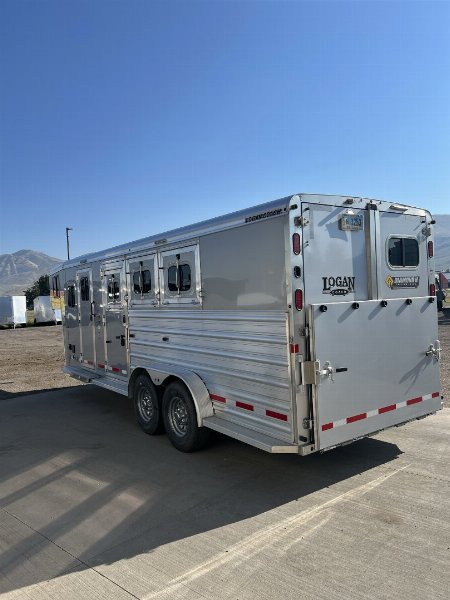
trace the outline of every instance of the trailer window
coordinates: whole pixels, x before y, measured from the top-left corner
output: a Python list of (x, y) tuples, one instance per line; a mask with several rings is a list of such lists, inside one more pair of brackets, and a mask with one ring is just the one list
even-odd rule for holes
[(108, 279), (108, 304), (120, 302), (120, 276), (113, 274)]
[(72, 308), (76, 307), (75, 285), (72, 284), (68, 286), (67, 291), (67, 301), (68, 307)]
[(395, 267), (417, 267), (419, 263), (419, 246), (417, 240), (413, 238), (391, 237), (388, 242), (388, 261), (390, 266)]
[(133, 289), (135, 294), (140, 295), (149, 294), (151, 290), (151, 274), (149, 269), (143, 270), (135, 271), (133, 275)]
[(191, 268), (189, 264), (180, 264), (168, 267), (168, 287), (169, 291), (178, 293), (183, 292), (190, 290), (191, 286)]
[(80, 291), (81, 301), (89, 301), (90, 297), (90, 292), (89, 281), (88, 277), (82, 277), (80, 280)]

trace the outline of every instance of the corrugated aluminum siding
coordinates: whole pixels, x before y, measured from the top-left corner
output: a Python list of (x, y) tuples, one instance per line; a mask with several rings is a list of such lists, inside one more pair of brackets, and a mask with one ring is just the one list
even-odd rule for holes
[[(143, 367), (158, 369), (158, 361), (184, 367), (196, 373), (203, 379), (211, 395), (221, 397), (222, 401), (213, 400), (216, 415), (252, 429), (288, 441), (292, 441), (292, 416), (289, 377), (289, 355), (287, 325), (287, 313), (280, 311), (227, 311), (169, 310), (150, 310), (136, 308), (129, 311), (130, 334), (135, 334), (130, 340), (130, 368)], [(254, 409), (243, 408), (242, 404)]]

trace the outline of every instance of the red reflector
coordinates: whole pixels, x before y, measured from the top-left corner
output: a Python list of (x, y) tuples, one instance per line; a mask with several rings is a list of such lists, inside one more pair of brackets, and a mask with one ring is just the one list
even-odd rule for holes
[(432, 394), (432, 398), (436, 398), (437, 397), (441, 394), (437, 392), (433, 393)]
[(323, 425), (322, 426), (322, 431), (326, 431), (333, 428), (334, 427), (332, 422), (328, 423), (327, 423)]
[(287, 415), (270, 410), (266, 410), (266, 415), (273, 418), (278, 419), (282, 421), (287, 421), (288, 419)]
[(434, 246), (433, 241), (429, 241), (428, 244), (428, 255), (430, 258), (434, 256)]
[(303, 292), (301, 289), (297, 289), (295, 292), (295, 306), (298, 311), (302, 310), (303, 306)]
[(297, 344), (292, 344), (291, 342), (290, 347), (290, 353), (295, 354), (299, 352), (299, 345)]
[(293, 251), (293, 252), (295, 255), (299, 255), (300, 253), (300, 236), (298, 233), (294, 233), (292, 237)]
[(214, 401), (220, 402), (222, 403), (226, 403), (226, 399), (225, 398), (214, 394), (210, 394), (210, 398)]
[(236, 401), (236, 407), (238, 407), (249, 411), (253, 411), (254, 409), (255, 408), (251, 405), (240, 401)]
[(429, 295), (431, 296), (435, 296), (436, 294), (436, 288), (435, 284), (430, 284), (429, 289)]

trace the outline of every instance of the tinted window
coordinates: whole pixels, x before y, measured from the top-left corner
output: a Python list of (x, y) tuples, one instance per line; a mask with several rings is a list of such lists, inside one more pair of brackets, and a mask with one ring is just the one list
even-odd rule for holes
[(67, 302), (68, 306), (72, 308), (76, 306), (75, 287), (74, 285), (69, 285), (67, 289)]
[(80, 280), (80, 291), (81, 301), (89, 301), (90, 297), (89, 280), (87, 277), (82, 277)]
[(388, 261), (391, 266), (398, 267), (416, 267), (419, 263), (419, 246), (416, 239), (408, 238), (393, 237), (389, 239), (388, 246)]
[(188, 291), (191, 287), (191, 269), (190, 265), (186, 264), (179, 264), (181, 265), (169, 267), (168, 272), (168, 287), (169, 291), (175, 292), (179, 293), (180, 292)]
[(150, 271), (146, 269), (146, 270), (134, 272), (133, 277), (133, 289), (135, 294), (141, 295), (150, 293), (151, 289), (151, 276)]
[(120, 275), (111, 275), (108, 279), (108, 303), (120, 302)]
[(54, 294), (54, 296), (59, 297), (60, 297), (60, 291), (59, 280), (59, 276), (57, 275), (52, 278), (52, 290)]

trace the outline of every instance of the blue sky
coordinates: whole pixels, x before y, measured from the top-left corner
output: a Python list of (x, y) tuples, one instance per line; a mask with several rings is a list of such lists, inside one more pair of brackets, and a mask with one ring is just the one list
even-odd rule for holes
[(61, 258), (65, 257), (65, 226), (72, 226), (71, 255), (92, 251), (299, 192), (350, 194), (393, 200), (427, 207), (435, 213), (450, 213), (450, 1), (267, 1), (247, 0), (209, 1), (3, 0), (0, 5), (0, 254), (30, 247)]

